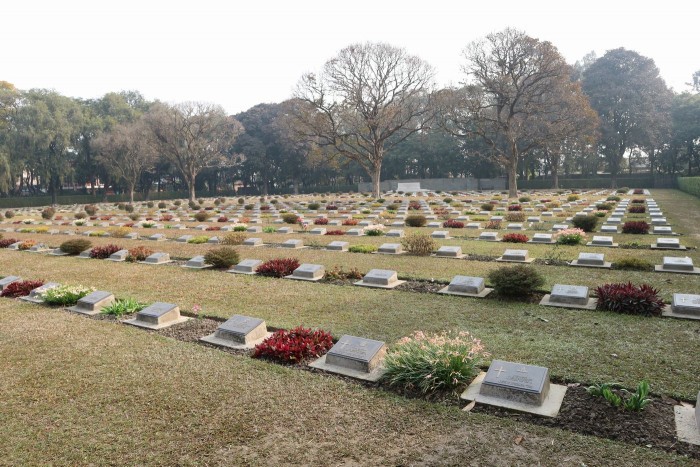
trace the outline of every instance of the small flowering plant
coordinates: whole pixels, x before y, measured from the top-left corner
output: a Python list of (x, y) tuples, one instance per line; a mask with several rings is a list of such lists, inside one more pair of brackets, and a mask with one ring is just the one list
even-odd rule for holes
[(82, 286), (74, 286), (64, 285), (42, 291), (40, 295), (46, 304), (51, 305), (71, 306), (74, 305), (82, 298), (95, 290), (94, 288)]
[(572, 228), (568, 229), (565, 229), (558, 232), (554, 235), (557, 244), (570, 245), (577, 245), (581, 243), (586, 237), (585, 233), (582, 229), (576, 228)]
[(300, 326), (290, 330), (278, 330), (255, 347), (253, 354), (253, 358), (265, 358), (283, 363), (294, 364), (302, 362), (311, 358), (316, 358), (325, 354), (333, 345), (332, 337), (330, 333), (319, 329), (314, 330)]
[(437, 334), (426, 334), (421, 331), (415, 331), (412, 336), (401, 339), (388, 354), (385, 360), (386, 373), (383, 378), (391, 385), (398, 385), (417, 390), (426, 395), (439, 390), (454, 390), (470, 382), (477, 373), (479, 365), (489, 354), (485, 351), (481, 341), (465, 331), (455, 332), (444, 332)]

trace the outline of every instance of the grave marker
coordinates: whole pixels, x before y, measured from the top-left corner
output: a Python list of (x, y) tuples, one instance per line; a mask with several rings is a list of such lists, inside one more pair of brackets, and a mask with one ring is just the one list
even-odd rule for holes
[(160, 252), (156, 252), (147, 257), (146, 257), (144, 261), (139, 261), (139, 263), (144, 264), (158, 265), (159, 264), (166, 264), (171, 262), (170, 257), (168, 253)]
[(74, 312), (91, 316), (99, 314), (102, 308), (114, 302), (115, 298), (111, 292), (103, 291), (95, 291), (78, 300), (77, 305), (67, 308), (67, 309)]
[(655, 272), (666, 272), (688, 274), (700, 274), (700, 269), (693, 266), (693, 260), (689, 257), (665, 257), (663, 259), (663, 265), (655, 265)]
[(460, 259), (465, 257), (460, 246), (441, 246), (436, 252), (433, 256)]
[(680, 250), (684, 250), (687, 248), (680, 244), (680, 240), (676, 238), (657, 238), (656, 244), (652, 244), (652, 249), (669, 249)]
[(589, 292), (588, 287), (582, 286), (571, 285), (555, 284), (552, 289), (551, 293), (544, 296), (540, 302), (540, 305), (582, 309), (595, 309), (597, 300), (593, 299), (589, 299), (588, 294)]
[(534, 258), (529, 258), (528, 255), (529, 255), (528, 250), (518, 249), (506, 249), (502, 256), (495, 261), (504, 262), (509, 262), (530, 263), (534, 261)]
[(619, 245), (613, 242), (613, 236), (593, 236), (592, 241), (587, 243), (587, 246), (611, 247), (616, 247)]
[(306, 248), (304, 245), (302, 240), (296, 239), (291, 239), (284, 241), (280, 246), (283, 248), (295, 249), (299, 249)]
[(666, 317), (673, 317), (700, 320), (700, 295), (694, 294), (686, 294), (674, 293), (671, 306), (667, 306), (662, 315)]
[(21, 277), (17, 276), (9, 275), (11, 276), (6, 276), (1, 279), (0, 280), (0, 291), (5, 290), (3, 289), (12, 283), (15, 282), (22, 280)]
[(328, 353), (310, 364), (311, 367), (368, 381), (377, 381), (385, 371), (382, 364), (386, 351), (386, 346), (384, 342), (347, 335), (343, 335), (335, 345), (330, 349)]
[(265, 321), (261, 319), (240, 315), (235, 315), (217, 327), (216, 331), (212, 334), (200, 339), (202, 341), (221, 346), (237, 349), (251, 349), (273, 333), (268, 333)]
[(157, 330), (187, 321), (189, 318), (181, 316), (178, 305), (162, 302), (156, 302), (142, 310), (136, 314), (136, 318), (124, 321), (124, 323), (149, 329)]
[(313, 264), (304, 263), (294, 270), (292, 275), (285, 276), (286, 279), (302, 280), (307, 281), (318, 281), (322, 279), (325, 274), (325, 269), (323, 265)]
[(398, 280), (396, 271), (379, 269), (372, 269), (364, 276), (362, 280), (354, 283), (354, 285), (388, 289), (392, 289), (405, 282), (404, 280)]
[(31, 290), (29, 295), (21, 297), (19, 298), (22, 300), (34, 303), (39, 304), (43, 303), (44, 301), (41, 297), (42, 292), (46, 291), (46, 290), (60, 286), (59, 283), (52, 282), (48, 282), (41, 286)]
[(456, 295), (482, 298), (491, 293), (493, 289), (485, 287), (485, 283), (484, 279), (480, 277), (476, 277), (457, 275), (452, 280), (448, 286), (440, 290), (438, 293), (452, 295)]
[(246, 274), (251, 275), (256, 273), (256, 269), (263, 261), (256, 259), (245, 259), (226, 272), (241, 274)]
[(535, 233), (532, 237), (528, 242), (529, 243), (539, 243), (550, 244), (555, 243), (553, 239), (553, 235), (552, 234), (544, 233)]
[(263, 242), (261, 238), (247, 238), (243, 243), (244, 246), (248, 246), (257, 247), (263, 246)]
[(580, 252), (577, 260), (574, 260), (569, 264), (573, 266), (588, 267), (605, 268), (609, 269), (612, 266), (610, 262), (604, 262), (604, 254), (600, 253)]
[(123, 249), (114, 253), (106, 260), (116, 262), (121, 262), (125, 261), (129, 254), (129, 252), (127, 249)]
[(201, 255), (190, 258), (185, 265), (182, 265), (182, 267), (187, 268), (198, 269), (202, 269), (212, 267), (210, 264), (206, 264), (204, 256)]
[(401, 243), (385, 243), (380, 245), (377, 251), (378, 254), (400, 254), (404, 253)]
[(332, 241), (334, 242), (330, 242), (327, 246), (326, 249), (330, 251), (339, 251), (343, 252), (348, 251), (349, 246), (349, 242), (339, 241)]

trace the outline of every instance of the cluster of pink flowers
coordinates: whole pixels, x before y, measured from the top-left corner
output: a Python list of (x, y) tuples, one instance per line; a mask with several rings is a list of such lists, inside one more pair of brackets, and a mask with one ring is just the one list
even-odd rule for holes
[(430, 346), (439, 347), (443, 349), (452, 355), (456, 356), (460, 353), (467, 358), (472, 359), (478, 356), (483, 357), (490, 355), (484, 349), (481, 340), (476, 338), (466, 331), (452, 332), (444, 332), (432, 334), (427, 334), (422, 331), (415, 331), (411, 336), (405, 337), (399, 340), (397, 344), (400, 345), (413, 344), (423, 348)]

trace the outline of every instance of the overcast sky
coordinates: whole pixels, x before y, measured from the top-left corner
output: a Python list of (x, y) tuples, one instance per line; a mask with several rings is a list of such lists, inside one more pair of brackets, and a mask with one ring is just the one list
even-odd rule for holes
[(240, 4), (235, 1), (131, 1), (22, 0), (2, 5), (0, 79), (11, 82), (20, 89), (51, 88), (67, 96), (91, 98), (113, 91), (136, 89), (149, 98), (172, 102), (194, 100), (218, 103), (233, 114), (262, 102), (278, 102), (290, 97), (301, 74), (318, 70), (343, 47), (354, 42), (380, 41), (403, 47), (435, 66), (439, 86), (462, 81), (461, 51), (471, 41), (509, 26), (524, 30), (533, 37), (552, 42), (571, 64), (593, 50), (601, 57), (608, 49), (626, 47), (654, 59), (668, 85), (679, 91), (685, 91), (694, 71), (700, 69), (700, 2), (690, 0), (657, 2), (609, 0), (588, 2), (503, 0), (497, 2), (360, 0), (342, 2), (329, 0), (256, 0)]

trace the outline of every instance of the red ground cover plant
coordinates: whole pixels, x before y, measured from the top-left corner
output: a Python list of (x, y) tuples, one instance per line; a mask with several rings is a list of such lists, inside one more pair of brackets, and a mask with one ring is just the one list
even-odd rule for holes
[(25, 280), (23, 281), (18, 281), (11, 283), (4, 288), (0, 294), (1, 297), (15, 298), (24, 296), (28, 295), (34, 289), (45, 284), (43, 280)]
[(327, 225), (329, 221), (327, 218), (316, 218), (313, 223), (316, 225)]
[(334, 210), (338, 210), (338, 208), (336, 205), (328, 204), (325, 209), (329, 211)]
[(451, 219), (444, 222), (443, 225), (444, 228), (464, 228), (464, 223), (456, 220)]
[(647, 211), (646, 210), (645, 206), (631, 206), (628, 208), (628, 212), (631, 213), (644, 213)]
[(358, 224), (359, 222), (359, 220), (355, 219), (345, 219), (344, 221), (343, 219), (342, 225), (350, 226), (354, 226)]
[(142, 246), (138, 246), (128, 250), (129, 252), (125, 261), (129, 262), (144, 261), (146, 258), (154, 253), (154, 251), (146, 247)]
[(253, 358), (264, 358), (284, 363), (299, 363), (312, 358), (317, 358), (325, 354), (333, 345), (331, 333), (321, 330), (314, 330), (300, 326), (291, 330), (278, 330), (255, 347), (253, 354)]
[(217, 222), (223, 223), (228, 222), (228, 218), (226, 216), (222, 216), (217, 219)]
[(122, 249), (120, 246), (113, 244), (107, 244), (109, 245), (99, 246), (93, 247), (90, 251), (90, 257), (96, 259), (104, 259), (108, 258), (113, 254)]
[(622, 229), (622, 233), (631, 234), (647, 234), (649, 230), (649, 223), (642, 221), (628, 221), (623, 224)]
[(159, 221), (164, 222), (168, 222), (173, 220), (174, 216), (169, 214), (165, 214), (160, 217)]
[(258, 266), (256, 271), (259, 275), (271, 277), (276, 277), (280, 278), (286, 276), (291, 275), (295, 269), (297, 269), (300, 265), (299, 261), (295, 258), (275, 258), (267, 261)]
[(18, 239), (10, 238), (2, 238), (4, 239), (0, 239), (0, 248), (6, 248), (13, 244), (18, 242), (19, 241)]
[(520, 211), (522, 210), (522, 206), (519, 204), (512, 204), (514, 205), (510, 205), (507, 207), (508, 211)]
[(342, 230), (328, 230), (325, 235), (345, 235), (345, 232)]
[(608, 311), (625, 314), (630, 314), (646, 316), (660, 316), (665, 306), (664, 302), (658, 295), (658, 290), (647, 284), (642, 284), (637, 286), (630, 282), (626, 283), (617, 283), (605, 284), (596, 288), (594, 293), (598, 296), (596, 310)]
[(208, 226), (206, 229), (206, 231), (220, 231), (221, 229), (221, 227), (219, 226)]
[(529, 239), (527, 235), (518, 233), (508, 233), (503, 236), (502, 240), (503, 242), (514, 243), (526, 243)]

